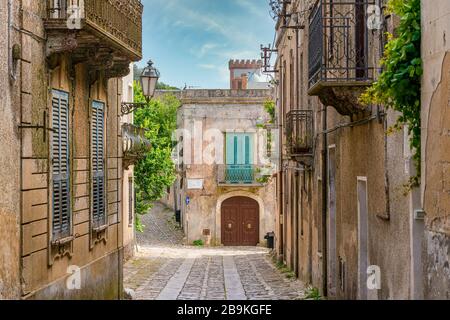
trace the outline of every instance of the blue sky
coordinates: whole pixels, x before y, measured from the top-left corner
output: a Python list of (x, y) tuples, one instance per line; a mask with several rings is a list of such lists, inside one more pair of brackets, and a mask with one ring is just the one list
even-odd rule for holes
[(161, 73), (161, 81), (179, 87), (184, 87), (185, 82), (188, 86), (206, 88), (229, 88), (229, 78), (228, 63), (229, 59), (260, 59), (260, 44), (268, 44), (273, 42), (274, 32), (274, 23), (269, 14), (268, 0), (143, 0), (144, 8), (143, 34), (144, 50), (144, 59), (137, 64), (141, 66), (151, 58)]

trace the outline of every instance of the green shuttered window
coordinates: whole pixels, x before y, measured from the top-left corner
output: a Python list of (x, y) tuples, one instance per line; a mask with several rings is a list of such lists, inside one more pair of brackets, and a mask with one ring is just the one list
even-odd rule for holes
[(253, 135), (244, 133), (226, 133), (226, 166), (225, 179), (227, 183), (236, 184), (250, 184), (254, 182), (253, 150)]
[(92, 159), (93, 195), (92, 193), (93, 199), (92, 206), (93, 204), (92, 215), (94, 228), (99, 228), (105, 226), (107, 222), (106, 219), (105, 183), (105, 145), (104, 140), (105, 136), (104, 132), (105, 128), (105, 120), (104, 116), (105, 112), (105, 107), (104, 103), (94, 101), (92, 104), (92, 130), (91, 128), (92, 136)]
[(71, 236), (71, 216), (70, 193), (70, 172), (69, 113), (69, 94), (64, 92), (52, 90), (52, 124), (53, 132), (51, 149), (53, 184), (52, 224), (52, 231), (53, 241)]

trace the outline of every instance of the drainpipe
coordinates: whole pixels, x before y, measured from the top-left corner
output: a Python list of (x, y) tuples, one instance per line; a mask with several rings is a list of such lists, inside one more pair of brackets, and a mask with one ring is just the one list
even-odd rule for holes
[[(284, 249), (284, 227), (285, 229), (284, 219), (285, 215), (284, 214), (284, 176), (283, 150), (283, 138), (284, 130), (283, 126), (284, 110), (284, 91), (283, 86), (285, 85), (284, 81), (284, 72), (283, 65), (281, 62), (280, 71), (280, 98), (280, 111), (281, 116), (279, 120), (279, 163), (280, 167), (279, 174), (279, 184), (280, 188), (279, 201), (279, 214), (284, 218), (279, 220), (279, 226), (280, 230), (279, 235), (279, 257), (283, 262), (285, 254)], [(282, 61), (282, 59), (279, 60)]]
[(323, 110), (322, 116), (323, 126), (323, 135), (322, 158), (322, 264), (323, 286), (323, 295), (327, 297), (328, 291), (328, 277), (327, 262), (328, 257), (327, 234), (327, 218), (328, 196), (328, 152), (327, 148), (328, 144), (327, 131), (327, 106), (324, 105)]
[(299, 62), (299, 29), (297, 28), (295, 29), (296, 37), (296, 94), (297, 102), (296, 100), (297, 109), (300, 109), (300, 81)]
[(14, 73), (13, 59), (12, 55), (11, 36), (11, 31), (13, 27), (12, 16), (12, 0), (8, 0), (8, 29), (7, 36), (8, 56), (8, 71), (10, 78), (11, 82), (12, 81), (16, 80), (16, 77)]
[[(178, 178), (173, 185), (173, 191), (174, 203), (174, 207), (175, 215), (177, 214), (178, 208), (178, 199), (177, 190)], [(181, 213), (180, 215), (180, 221), (179, 223), (181, 227)]]
[[(299, 252), (300, 247), (299, 245), (300, 231), (302, 222), (299, 217), (298, 204), (296, 204), (296, 209), (294, 210), (295, 214), (295, 245), (294, 243), (296, 261), (294, 261), (296, 273), (296, 276), (299, 277), (300, 271), (300, 256)], [(300, 96), (300, 76), (299, 67), (300, 63), (299, 58), (299, 29), (295, 27), (296, 45), (296, 55), (295, 59), (296, 63), (296, 72), (295, 70), (296, 78), (296, 101), (297, 109), (301, 109), (300, 102), (301, 101)], [(295, 186), (300, 186), (301, 184), (297, 182), (300, 176), (298, 170), (295, 173)], [(297, 202), (298, 200), (298, 196), (302, 197), (302, 193), (296, 190), (297, 195)], [(301, 205), (300, 211), (304, 209)], [(300, 202), (303, 203), (303, 199), (301, 199)]]

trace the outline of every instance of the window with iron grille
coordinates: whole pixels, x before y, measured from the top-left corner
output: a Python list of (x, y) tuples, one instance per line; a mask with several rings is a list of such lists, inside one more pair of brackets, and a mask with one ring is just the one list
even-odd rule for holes
[(317, 0), (310, 13), (309, 22), (309, 85), (310, 89), (323, 82), (366, 81), (373, 80), (374, 68), (370, 63), (368, 54), (369, 38), (369, 32), (367, 27), (368, 7), (375, 4), (375, 0), (343, 0), (339, 1), (323, 0)]
[(314, 136), (313, 135), (313, 112), (310, 110), (291, 110), (286, 116), (286, 133), (288, 154), (291, 156), (312, 155), (313, 153)]
[(52, 184), (53, 188), (52, 205), (52, 242), (71, 236), (71, 215), (70, 192), (70, 172), (69, 113), (69, 94), (58, 90), (52, 90), (52, 123), (53, 133), (51, 145), (52, 176), (53, 178)]
[(92, 212), (93, 225), (94, 229), (102, 227), (106, 225), (106, 212), (105, 189), (105, 145), (104, 141), (105, 137), (105, 117), (104, 119), (105, 111), (105, 104), (101, 102), (95, 101), (92, 104), (92, 123), (91, 127), (92, 161), (92, 195), (93, 199), (92, 203), (93, 207)]

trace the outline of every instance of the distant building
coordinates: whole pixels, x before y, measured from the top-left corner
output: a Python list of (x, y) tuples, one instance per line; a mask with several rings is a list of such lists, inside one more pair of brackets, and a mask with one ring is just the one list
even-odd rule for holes
[(266, 77), (262, 73), (262, 60), (230, 60), (229, 64), (230, 76), (230, 88), (234, 90), (261, 89), (269, 89), (269, 82), (267, 82)]
[(178, 178), (173, 188), (177, 196), (168, 198), (169, 204), (175, 203), (175, 208), (180, 210), (182, 224), (188, 244), (200, 239), (207, 245), (220, 245), (231, 246), (244, 245), (251, 246), (264, 244), (266, 234), (275, 230), (275, 181), (272, 177), (273, 169), (267, 153), (271, 151), (263, 130), (259, 130), (259, 124), (269, 122), (269, 115), (264, 111), (263, 103), (271, 97), (271, 90), (184, 90), (176, 93), (182, 104), (178, 111), (177, 128), (177, 136), (178, 144), (173, 156), (178, 170)]

